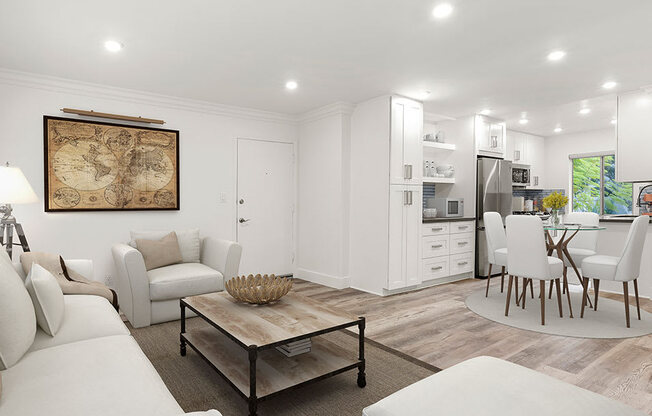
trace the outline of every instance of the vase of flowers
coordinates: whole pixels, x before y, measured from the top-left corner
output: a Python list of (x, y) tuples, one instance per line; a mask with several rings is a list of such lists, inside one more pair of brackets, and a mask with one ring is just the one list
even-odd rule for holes
[(560, 222), (560, 210), (565, 207), (568, 203), (568, 198), (559, 192), (554, 192), (543, 199), (543, 207), (551, 210), (551, 222), (554, 226), (558, 226)]

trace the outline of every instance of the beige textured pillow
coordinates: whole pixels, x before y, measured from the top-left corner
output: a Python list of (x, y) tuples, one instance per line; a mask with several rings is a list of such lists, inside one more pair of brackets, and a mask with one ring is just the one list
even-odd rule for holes
[(64, 295), (54, 275), (37, 263), (33, 263), (31, 270), (26, 279), (25, 285), (33, 301), (37, 322), (41, 329), (50, 336), (54, 336), (60, 327), (64, 317)]
[(182, 262), (182, 257), (178, 242), (177, 236), (175, 232), (171, 232), (160, 240), (155, 240), (137, 239), (136, 241), (138, 249), (143, 256), (146, 270), (149, 270), (165, 266)]

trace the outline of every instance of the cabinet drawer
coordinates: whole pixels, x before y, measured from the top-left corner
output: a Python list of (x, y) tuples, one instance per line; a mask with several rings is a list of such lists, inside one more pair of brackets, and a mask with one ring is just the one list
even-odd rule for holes
[(435, 236), (423, 237), (423, 243), (422, 258), (432, 258), (432, 257), (448, 255), (449, 253), (449, 235), (443, 236)]
[(474, 250), (474, 233), (465, 233), (461, 234), (454, 234), (450, 235), (450, 247), (449, 254), (457, 254), (471, 252)]
[(450, 256), (450, 275), (454, 275), (473, 271), (474, 265), (473, 257), (473, 253), (464, 253), (462, 254), (456, 254)]
[(443, 256), (439, 257), (435, 257), (430, 259), (423, 260), (423, 281), (427, 280), (449, 276), (449, 256)]
[(448, 222), (436, 222), (434, 223), (428, 223), (422, 225), (422, 235), (424, 236), (449, 235), (450, 223)]
[(451, 222), (450, 225), (450, 234), (465, 233), (474, 232), (474, 221), (460, 221), (458, 222)]

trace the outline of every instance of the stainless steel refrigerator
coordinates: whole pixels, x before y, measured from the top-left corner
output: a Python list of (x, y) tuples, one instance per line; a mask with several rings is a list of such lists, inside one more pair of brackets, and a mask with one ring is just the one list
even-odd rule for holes
[[(512, 213), (512, 162), (500, 159), (486, 158), (478, 158), (477, 163), (476, 217), (477, 221), (476, 242), (476, 265), (475, 269), (478, 277), (486, 277), (488, 273), (488, 265), (487, 244), (483, 219), (483, 213), (492, 211), (500, 213), (503, 219)], [(494, 269), (492, 272), (501, 272)]]

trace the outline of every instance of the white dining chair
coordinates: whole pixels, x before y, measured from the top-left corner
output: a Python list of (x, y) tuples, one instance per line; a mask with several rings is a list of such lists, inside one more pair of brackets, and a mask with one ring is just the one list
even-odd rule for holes
[(487, 242), (488, 258), (489, 264), (485, 297), (487, 297), (489, 289), (492, 272), (492, 266), (497, 266), (501, 267), (501, 294), (504, 289), (504, 281), (507, 262), (507, 240), (501, 215), (497, 212), (484, 212), (483, 217)]
[[(567, 249), (571, 259), (563, 255), (564, 263), (562, 289), (562, 293), (568, 292), (568, 268), (574, 266), (581, 266), (583, 259), (597, 254), (598, 231), (581, 231), (576, 234), (568, 244)], [(583, 226), (599, 226), (599, 215), (592, 212), (573, 212), (564, 216), (564, 224), (580, 224)], [(551, 298), (552, 294), (552, 286), (549, 291), (548, 297)], [(569, 229), (568, 233), (572, 235), (573, 231)], [(552, 255), (557, 256), (556, 250)], [(582, 284), (582, 280), (578, 283)]]
[(637, 281), (640, 271), (641, 260), (649, 223), (649, 216), (639, 216), (633, 221), (629, 231), (625, 246), (620, 256), (595, 255), (584, 259), (581, 266), (583, 278), (584, 294), (582, 300), (581, 315), (583, 319), (588, 293), (588, 284), (589, 278), (593, 278), (595, 295), (594, 302), (594, 309), (597, 310), (599, 287), (600, 280), (619, 281), (623, 283), (623, 288), (626, 322), (627, 327), (630, 328), (629, 299), (629, 291), (628, 282), (633, 280), (638, 319), (640, 320), (640, 310)]
[[(546, 299), (545, 282), (549, 280), (551, 285), (553, 280), (556, 286), (557, 298), (560, 317), (563, 317), (560, 280), (563, 269), (563, 264), (561, 260), (555, 257), (547, 256), (543, 225), (542, 220), (535, 216), (527, 216), (511, 215), (506, 218), (507, 244), (507, 267), (509, 275), (505, 313), (508, 317), (512, 284), (515, 276), (524, 277), (531, 285), (533, 280), (540, 280), (541, 325), (545, 325), (545, 303)], [(526, 295), (521, 298), (525, 302)]]

